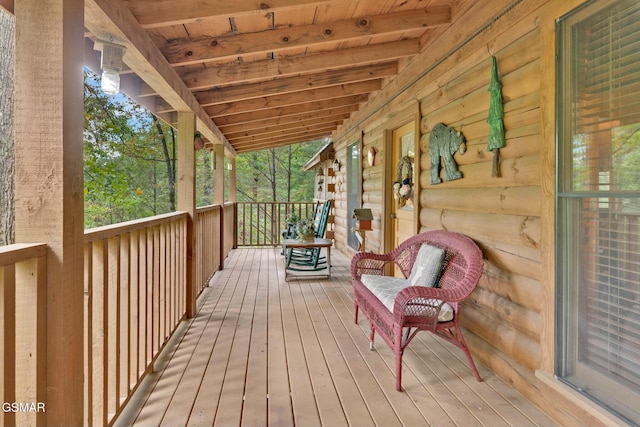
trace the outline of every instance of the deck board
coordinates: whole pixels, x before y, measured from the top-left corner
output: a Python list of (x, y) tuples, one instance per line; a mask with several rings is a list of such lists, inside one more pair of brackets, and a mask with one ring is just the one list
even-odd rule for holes
[(348, 259), (339, 253), (332, 257), (332, 280), (302, 279), (285, 282), (282, 260), (278, 249), (243, 249), (232, 251), (223, 271), (217, 273), (199, 298), (197, 317), (182, 323), (156, 362), (154, 369), (142, 383), (115, 424), (119, 426), (139, 425), (240, 426), (405, 426), (426, 425), (449, 426), (552, 426), (556, 424), (526, 399), (482, 366), (478, 366), (484, 382), (476, 382), (462, 353), (455, 347), (426, 333), (419, 334), (405, 351), (403, 370), (404, 393), (395, 392), (394, 355), (379, 337), (374, 351), (368, 350), (368, 322), (362, 315), (358, 324), (354, 324)]

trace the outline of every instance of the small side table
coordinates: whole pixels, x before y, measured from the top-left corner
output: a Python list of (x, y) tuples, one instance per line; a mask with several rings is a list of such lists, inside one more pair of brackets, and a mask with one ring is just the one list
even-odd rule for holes
[[(330, 254), (333, 241), (329, 239), (316, 238), (312, 241), (306, 241), (295, 239), (284, 239), (283, 244), (283, 250), (285, 257), (285, 281), (288, 281), (289, 277), (307, 278), (308, 277), (325, 277), (330, 280), (331, 276), (331, 259)], [(301, 266), (291, 267), (290, 253), (289, 249), (318, 249), (318, 258), (320, 255), (320, 250), (325, 247), (327, 251), (326, 269), (326, 273), (320, 272), (326, 268), (317, 268), (317, 264), (308, 268), (299, 268)], [(301, 272), (302, 274), (296, 274), (292, 272)]]

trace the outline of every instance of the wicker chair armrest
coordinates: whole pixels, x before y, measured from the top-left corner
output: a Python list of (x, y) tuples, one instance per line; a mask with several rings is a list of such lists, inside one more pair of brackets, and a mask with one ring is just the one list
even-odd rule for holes
[(360, 279), (361, 275), (365, 274), (380, 275), (384, 275), (384, 267), (389, 263), (394, 261), (390, 254), (377, 254), (365, 252), (359, 252), (352, 257), (351, 264), (351, 275), (352, 279)]
[[(413, 315), (416, 310), (411, 308), (423, 304), (427, 304), (435, 309), (434, 314), (429, 316), (437, 319), (442, 305), (446, 302), (454, 306), (454, 309), (457, 309), (458, 303), (463, 299), (457, 292), (444, 289), (421, 286), (410, 286), (399, 292), (395, 299), (394, 306), (393, 315), (398, 324), (402, 324), (402, 317)], [(426, 316), (422, 312), (420, 316)]]

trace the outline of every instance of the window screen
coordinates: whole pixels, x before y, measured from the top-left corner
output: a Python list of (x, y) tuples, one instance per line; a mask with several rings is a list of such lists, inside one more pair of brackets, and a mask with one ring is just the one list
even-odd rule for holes
[(640, 324), (640, 3), (634, 1), (594, 2), (559, 21), (558, 172), (558, 311), (557, 374), (562, 379), (586, 395), (635, 424), (640, 422)]

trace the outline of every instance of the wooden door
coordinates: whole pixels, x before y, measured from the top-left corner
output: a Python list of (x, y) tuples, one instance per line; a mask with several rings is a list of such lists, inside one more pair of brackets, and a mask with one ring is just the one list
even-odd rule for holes
[[(392, 152), (394, 168), (392, 172), (394, 187), (390, 218), (391, 241), (394, 248), (415, 234), (415, 214), (414, 203), (416, 199), (413, 192), (416, 179), (415, 172), (415, 124), (413, 121), (392, 131)], [(399, 272), (393, 275), (402, 276)]]

